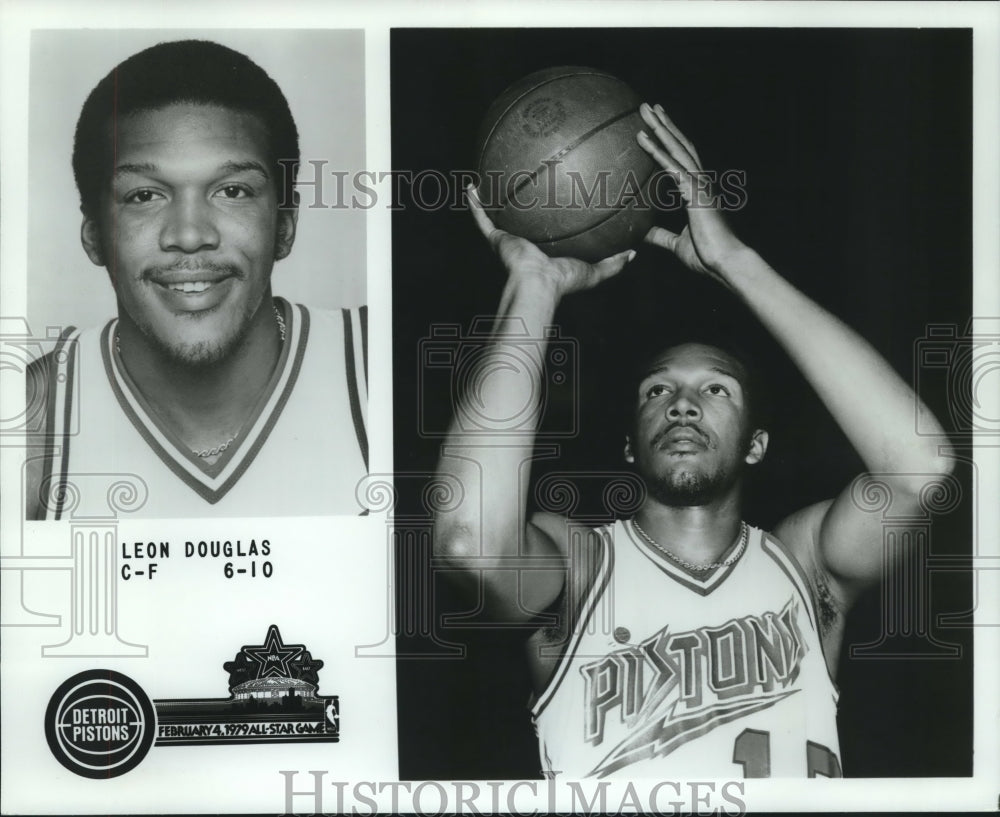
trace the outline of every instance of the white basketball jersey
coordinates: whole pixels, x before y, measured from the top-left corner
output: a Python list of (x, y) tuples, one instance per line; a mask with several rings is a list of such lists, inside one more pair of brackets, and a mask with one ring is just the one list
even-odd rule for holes
[(616, 776), (638, 779), (841, 776), (836, 717), (837, 690), (828, 673), (819, 638), (814, 604), (798, 564), (774, 537), (750, 526), (747, 546), (735, 563), (696, 577), (641, 540), (631, 522), (617, 522), (601, 530), (603, 555), (593, 584), (578, 613), (554, 675), (532, 709), (544, 771), (569, 779)]
[(184, 445), (156, 414), (137, 389), (115, 353), (116, 319), (102, 329), (68, 331), (61, 352), (50, 366), (48, 424), (56, 457), (48, 461), (42, 487), (47, 519), (67, 518), (70, 502), (95, 507), (107, 498), (78, 494), (103, 483), (93, 475), (122, 476), (121, 484), (138, 484), (133, 507), (118, 507), (141, 518), (358, 514), (364, 512), (354, 493), (367, 471), (366, 404), (367, 400), (365, 310), (313, 311), (278, 298), (276, 304), (282, 311), (287, 329), (276, 368), (247, 423), (227, 449), (210, 465)]

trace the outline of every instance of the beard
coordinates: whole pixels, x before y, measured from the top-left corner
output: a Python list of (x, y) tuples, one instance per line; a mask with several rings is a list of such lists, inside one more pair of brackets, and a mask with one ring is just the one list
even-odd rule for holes
[[(228, 316), (222, 315), (220, 330), (215, 336), (188, 340), (174, 328), (166, 335), (160, 331), (141, 306), (130, 310), (119, 296), (119, 312), (126, 309), (133, 323), (158, 356), (172, 364), (194, 369), (210, 368), (229, 357), (245, 340), (251, 329), (254, 316), (263, 302), (266, 290), (261, 290), (259, 297), (255, 297), (239, 306), (223, 304), (203, 313), (188, 315), (184, 320), (190, 323), (195, 337), (205, 332), (199, 331), (198, 322), (204, 319), (217, 320), (221, 312), (238, 309), (235, 313)], [(247, 276), (239, 267), (229, 264), (182, 259), (168, 266), (152, 266), (142, 271), (142, 278), (145, 282), (160, 272), (205, 270), (229, 274), (242, 284)]]
[(247, 314), (243, 314), (225, 335), (211, 340), (203, 340), (191, 342), (176, 342), (172, 343), (155, 333), (151, 327), (140, 323), (136, 325), (149, 343), (160, 356), (174, 364), (195, 369), (205, 369), (213, 366), (229, 357), (244, 341), (250, 330), (252, 317), (255, 310), (250, 310)]
[[(644, 483), (649, 496), (668, 507), (695, 507), (707, 505), (724, 495), (740, 482), (747, 466), (741, 458), (742, 454), (749, 450), (753, 437), (752, 429), (748, 425), (740, 434), (739, 442), (711, 463), (699, 462), (700, 457), (693, 462), (684, 459), (657, 463), (653, 451), (649, 451), (650, 459), (637, 454), (635, 466)], [(669, 428), (653, 439), (652, 448), (656, 448), (656, 442), (669, 432)], [(717, 443), (708, 443), (710, 452), (720, 453)]]
[(210, 368), (230, 355), (233, 349), (240, 341), (245, 334), (239, 335), (213, 343), (206, 341), (197, 343), (178, 345), (170, 345), (162, 342), (159, 338), (149, 335), (147, 336), (160, 354), (175, 363), (188, 368)]
[(723, 494), (736, 480), (736, 475), (727, 473), (721, 470), (708, 473), (699, 473), (686, 470), (672, 471), (666, 475), (645, 476), (646, 489), (652, 497), (662, 504), (671, 507), (693, 507), (706, 505)]
[[(243, 304), (242, 309), (225, 322), (218, 334), (213, 337), (194, 340), (165, 336), (140, 310), (128, 311), (129, 317), (148, 344), (161, 359), (172, 364), (191, 369), (208, 369), (227, 359), (243, 344), (250, 332), (254, 322), (254, 317), (264, 302), (267, 291), (263, 290), (258, 298)], [(191, 316), (186, 320), (197, 321), (200, 317)], [(125, 308), (119, 300), (119, 313)], [(226, 307), (217, 307), (213, 312)], [(210, 317), (206, 312), (203, 317)]]

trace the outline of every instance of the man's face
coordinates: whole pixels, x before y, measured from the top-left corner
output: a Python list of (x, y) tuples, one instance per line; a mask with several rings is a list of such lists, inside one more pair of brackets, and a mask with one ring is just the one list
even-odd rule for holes
[(718, 348), (697, 344), (686, 344), (668, 349), (653, 359), (639, 385), (633, 434), (627, 440), (626, 459), (635, 463), (651, 494), (664, 504), (678, 506), (702, 505), (718, 497), (737, 481), (744, 465), (760, 462), (766, 449), (767, 433), (749, 428), (747, 398), (744, 388), (746, 375), (740, 363)]
[(84, 221), (83, 242), (93, 262), (107, 267), (116, 292), (122, 323), (132, 322), (150, 343), (179, 362), (195, 365), (210, 364), (226, 357), (242, 340), (258, 308), (270, 308), (264, 297), (270, 293), (270, 277), (274, 261), (288, 254), (294, 237), (295, 211), (278, 211), (276, 182), (269, 158), (267, 132), (262, 122), (253, 115), (214, 106), (175, 103), (165, 108), (131, 114), (118, 120), (116, 160), (111, 185), (101, 200), (99, 217)]

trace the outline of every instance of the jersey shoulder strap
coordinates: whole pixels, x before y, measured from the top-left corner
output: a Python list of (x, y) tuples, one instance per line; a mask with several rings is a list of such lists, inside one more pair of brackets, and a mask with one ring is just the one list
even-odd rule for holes
[(367, 307), (341, 308), (344, 336), (344, 347), (346, 376), (353, 423), (366, 470), (369, 468), (369, 455), (367, 431), (368, 370), (367, 347)]
[(44, 427), (45, 451), (40, 482), (37, 487), (41, 520), (61, 519), (69, 461), (69, 451), (74, 425), (79, 422), (75, 397), (79, 390), (80, 346), (81, 331), (71, 326), (61, 333), (53, 350), (36, 363), (41, 367), (35, 385), (43, 385), (44, 391), (38, 399), (44, 399)]
[(614, 564), (614, 550), (612, 543), (617, 523), (613, 523), (597, 528), (593, 528), (580, 547), (575, 547), (571, 538), (567, 555), (569, 575), (566, 584), (567, 599), (564, 610), (568, 618), (567, 630), (569, 635), (563, 642), (563, 650), (556, 667), (546, 687), (530, 707), (532, 718), (536, 720), (555, 695), (567, 673), (578, 650), (585, 631), (607, 588), (612, 576)]

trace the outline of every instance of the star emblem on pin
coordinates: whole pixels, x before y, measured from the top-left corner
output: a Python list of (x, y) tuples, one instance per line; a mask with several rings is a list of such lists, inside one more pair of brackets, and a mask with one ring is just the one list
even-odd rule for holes
[(260, 679), (268, 677), (278, 677), (289, 678), (293, 676), (289, 665), (301, 657), (305, 649), (304, 645), (285, 645), (282, 641), (278, 627), (272, 624), (268, 629), (264, 644), (256, 646), (244, 646), (243, 651), (251, 661), (256, 662), (257, 666), (256, 679)]

